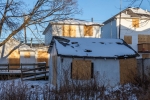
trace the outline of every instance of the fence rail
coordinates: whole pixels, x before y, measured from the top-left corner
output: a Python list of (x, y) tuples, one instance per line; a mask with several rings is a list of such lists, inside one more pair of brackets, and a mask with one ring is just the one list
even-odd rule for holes
[[(28, 64), (30, 63), (26, 64), (22, 64), (24, 63), (18, 64), (0, 64), (0, 70), (5, 70), (9, 76), (10, 72), (11, 74), (10, 70), (15, 71), (13, 70), (19, 70), (20, 72), (20, 76), (22, 80), (25, 78), (29, 77), (33, 78), (31, 77), (34, 76), (34, 80), (36, 80), (36, 78), (38, 75), (42, 75), (42, 73), (46, 81), (46, 75), (49, 71), (46, 70), (50, 67), (46, 66), (46, 63), (44, 62), (42, 63), (32, 63)], [(20, 66), (20, 68), (10, 68), (10, 66)], [(30, 66), (30, 68), (28, 67), (25, 66)], [(16, 73), (17, 75), (18, 73), (19, 72)], [(14, 73), (16, 72), (12, 72)], [(2, 72), (1, 74), (3, 74)]]

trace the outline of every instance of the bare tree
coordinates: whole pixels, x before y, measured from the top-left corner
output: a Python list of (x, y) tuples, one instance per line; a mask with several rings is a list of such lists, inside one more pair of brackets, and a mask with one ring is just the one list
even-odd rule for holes
[(30, 10), (23, 0), (0, 0), (0, 35), (5, 34), (7, 34), (7, 38), (3, 41), (0, 43), (0, 47), (1, 46), (7, 42), (10, 38), (14, 36), (18, 33), (21, 32), (22, 29), (26, 27), (30, 29), (31, 29), (30, 27), (34, 25), (37, 28), (35, 29), (39, 29), (39, 27), (44, 28), (45, 23), (47, 23), (51, 20), (58, 20), (66, 18), (74, 14), (76, 14), (80, 12), (77, 7), (77, 1), (75, 0), (36, 0), (35, 5)]
[[(142, 6), (143, 0), (126, 0), (124, 1), (129, 2), (129, 7), (134, 5), (135, 6), (140, 8), (141, 4)], [(150, 1), (148, 0), (147, 1), (150, 3)]]

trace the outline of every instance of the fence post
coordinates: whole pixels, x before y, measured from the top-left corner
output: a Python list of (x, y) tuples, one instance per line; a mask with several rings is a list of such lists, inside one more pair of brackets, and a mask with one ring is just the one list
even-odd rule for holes
[(142, 57), (142, 81), (145, 82), (144, 71), (144, 61)]
[(34, 62), (34, 80), (36, 80), (36, 73), (35, 66), (36, 64)]
[(46, 63), (44, 63), (45, 67), (45, 81), (46, 79)]
[(21, 64), (21, 80), (23, 80), (23, 76), (22, 69), (22, 62)]
[(8, 63), (8, 71), (9, 73), (9, 69), (10, 67)]
[[(7, 77), (9, 81), (9, 77), (10, 73), (9, 72)], [(8, 73), (9, 71), (9, 63), (8, 65)]]

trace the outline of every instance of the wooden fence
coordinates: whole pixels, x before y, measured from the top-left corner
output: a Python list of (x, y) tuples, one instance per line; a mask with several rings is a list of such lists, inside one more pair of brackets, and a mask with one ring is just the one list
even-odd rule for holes
[[(19, 75), (22, 80), (25, 78), (28, 79), (26, 78), (30, 79), (29, 78), (36, 80), (38, 75), (38, 78), (41, 74), (41, 78), (43, 75), (45, 80), (46, 80), (47, 75), (46, 75), (49, 71), (46, 70), (50, 67), (46, 66), (46, 65), (45, 61), (44, 63), (34, 63), (26, 64), (20, 63), (22, 64), (0, 64), (0, 70), (4, 70), (6, 72), (0, 72), (0, 75), (8, 75), (8, 76), (13, 74), (15, 75)], [(10, 68), (10, 66), (20, 66), (20, 68)], [(28, 67), (29, 65), (30, 67), (30, 68)], [(14, 72), (11, 72), (12, 71)]]

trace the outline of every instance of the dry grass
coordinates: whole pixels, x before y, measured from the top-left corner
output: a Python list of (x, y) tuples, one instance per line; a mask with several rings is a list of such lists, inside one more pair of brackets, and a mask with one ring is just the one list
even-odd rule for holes
[(150, 83), (146, 83), (148, 87), (148, 89), (145, 89), (145, 87), (144, 83), (141, 82), (141, 80), (136, 78), (136, 80), (140, 80), (140, 81), (142, 85), (137, 84), (133, 85), (134, 84), (119, 85), (115, 87), (111, 88), (106, 87), (102, 84), (99, 84), (98, 80), (95, 76), (92, 80), (78, 81), (79, 80), (74, 81), (70, 81), (67, 77), (63, 79), (63, 83), (59, 88), (57, 87), (53, 88), (52, 89), (50, 85), (39, 86), (41, 85), (30, 85), (25, 83), (21, 81), (9, 81), (3, 82), (5, 81), (0, 82), (0, 100), (84, 100), (128, 100), (148, 100), (150, 97)]
[[(30, 85), (20, 81), (17, 82), (13, 81), (5, 82), (0, 84), (0, 100), (83, 100), (81, 99), (88, 100), (121, 100), (119, 99), (126, 100), (133, 100), (130, 98), (133, 98), (135, 96), (140, 98), (139, 95), (139, 94), (142, 90), (140, 91), (137, 87), (127, 84), (129, 85), (118, 86), (115, 88), (107, 88), (103, 85), (104, 86), (100, 86), (98, 85), (96, 80), (92, 80), (92, 81), (83, 82), (83, 83), (78, 82), (71, 84), (66, 84), (62, 85), (59, 89), (57, 88), (51, 88), (50, 85), (41, 86), (37, 85)], [(147, 93), (146, 95), (148, 95)]]

